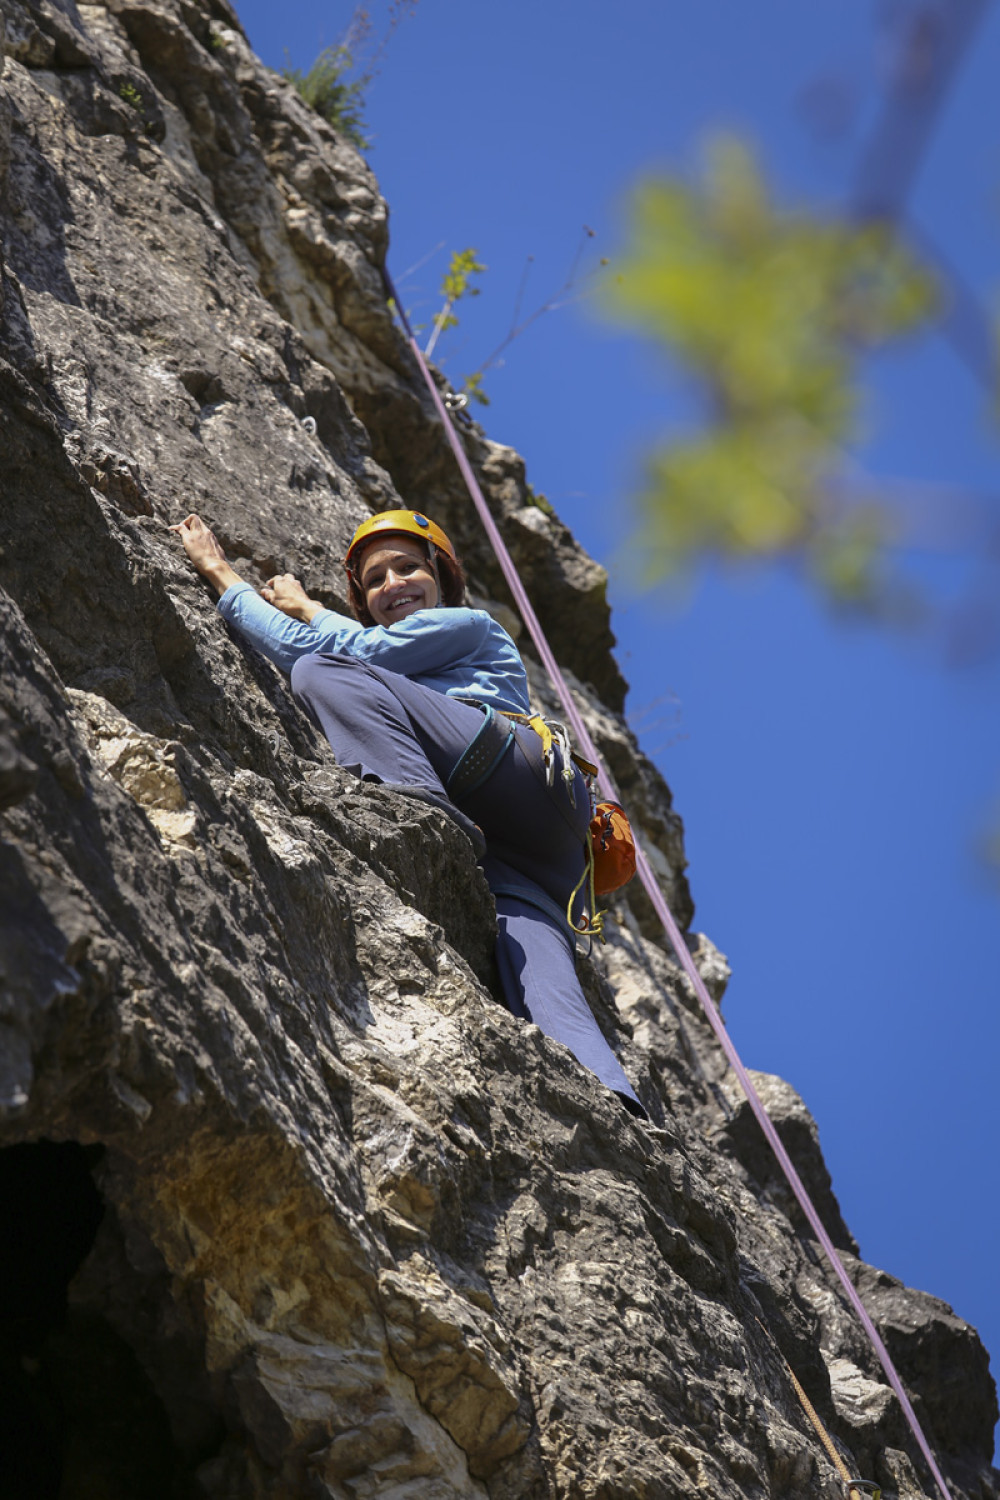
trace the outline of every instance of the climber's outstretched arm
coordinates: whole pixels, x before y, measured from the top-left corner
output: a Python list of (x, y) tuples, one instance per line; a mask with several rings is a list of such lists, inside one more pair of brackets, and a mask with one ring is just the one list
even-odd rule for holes
[[(196, 513), (192, 513), (183, 522), (170, 526), (170, 530), (178, 534), (193, 565), (213, 586), (221, 597), (230, 588), (244, 581), (228, 563), (224, 551), (215, 535)], [(307, 595), (298, 580), (292, 574), (281, 574), (269, 579), (259, 592), (263, 599), (291, 618), (307, 624), (325, 607)]]

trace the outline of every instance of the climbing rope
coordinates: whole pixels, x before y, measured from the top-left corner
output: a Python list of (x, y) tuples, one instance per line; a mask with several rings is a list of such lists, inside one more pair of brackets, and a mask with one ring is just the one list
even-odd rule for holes
[(843, 1482), (849, 1500), (861, 1500), (861, 1496), (869, 1496), (871, 1500), (881, 1500), (881, 1491), (879, 1485), (852, 1476), (790, 1364), (761, 1319), (756, 1318), (758, 1325), (765, 1333), (782, 1363), (804, 1410), (815, 1430), (827, 1454)]
[(802, 1406), (817, 1433), (824, 1448), (843, 1482), (849, 1500), (862, 1500), (862, 1496), (869, 1496), (871, 1500), (881, 1500), (881, 1491), (879, 1485), (852, 1476), (790, 1365), (785, 1361), (786, 1370)]
[[(952, 1498), (890, 1356), (838, 1254), (715, 1007), (658, 884), (646, 854), (637, 840), (636, 854), (637, 874), (662, 924), (674, 952), (696, 994), (709, 1023), (827, 1259), (869, 1339), (944, 1500)], [(600, 767), (597, 786), (607, 799), (620, 801), (553, 654), (512, 559), (485, 500), (453, 421), (418, 343), (387, 269), (383, 271), (385, 284), (473, 502), (517, 606), (557, 694), (581, 752)]]
[[(585, 862), (583, 871), (567, 902), (566, 913), (567, 923), (578, 936), (597, 937), (604, 943), (603, 922), (606, 911), (598, 909), (595, 874), (595, 858), (592, 840), (588, 837), (585, 843)], [(588, 885), (588, 907), (583, 913), (579, 923), (574, 919), (573, 911), (577, 898), (586, 881)]]

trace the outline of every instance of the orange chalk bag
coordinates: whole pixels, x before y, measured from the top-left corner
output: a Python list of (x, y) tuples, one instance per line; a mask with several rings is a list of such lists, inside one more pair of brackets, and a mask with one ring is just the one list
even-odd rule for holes
[[(597, 897), (608, 895), (624, 887), (636, 874), (636, 856), (635, 841), (628, 818), (620, 804), (612, 800), (596, 803), (589, 827), (584, 871), (567, 904), (567, 920), (573, 931), (582, 936), (597, 936), (604, 943), (603, 920), (606, 911), (598, 910)], [(573, 905), (585, 881), (589, 884), (589, 911), (578, 924), (573, 918)], [(574, 757), (579, 765), (584, 766), (579, 757)]]
[(627, 815), (618, 802), (606, 801), (597, 804), (589, 829), (589, 833), (594, 869), (593, 889), (597, 895), (611, 894), (628, 884), (636, 873), (636, 854), (634, 838)]

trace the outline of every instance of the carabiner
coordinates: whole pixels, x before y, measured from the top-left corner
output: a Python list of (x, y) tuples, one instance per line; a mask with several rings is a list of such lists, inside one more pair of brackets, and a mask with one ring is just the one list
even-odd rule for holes
[(564, 787), (571, 806), (575, 808), (575, 779), (576, 769), (572, 757), (572, 749), (568, 733), (564, 725), (555, 721), (550, 721), (550, 727), (560, 750), (562, 762), (561, 776), (564, 782)]
[(453, 421), (467, 427), (472, 427), (473, 419), (469, 406), (469, 398), (466, 392), (447, 391), (443, 395), (443, 400), (446, 408)]
[(881, 1500), (881, 1489), (876, 1483), (856, 1478), (852, 1478), (843, 1481), (846, 1499), (851, 1500), (851, 1491), (859, 1491), (871, 1497), (871, 1500)]

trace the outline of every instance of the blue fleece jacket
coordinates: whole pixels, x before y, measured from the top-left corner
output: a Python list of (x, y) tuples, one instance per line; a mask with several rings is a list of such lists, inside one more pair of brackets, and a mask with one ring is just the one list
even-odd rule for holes
[(390, 626), (363, 627), (359, 622), (324, 608), (307, 624), (293, 619), (268, 603), (245, 581), (227, 589), (217, 604), (226, 621), (286, 673), (299, 657), (317, 653), (345, 653), (451, 696), (472, 698), (515, 712), (530, 712), (526, 674), (514, 641), (486, 611), (459, 608), (436, 608), (419, 611)]

